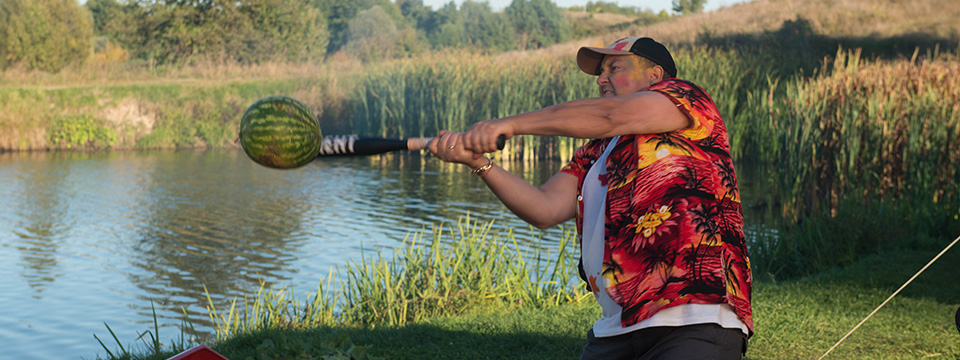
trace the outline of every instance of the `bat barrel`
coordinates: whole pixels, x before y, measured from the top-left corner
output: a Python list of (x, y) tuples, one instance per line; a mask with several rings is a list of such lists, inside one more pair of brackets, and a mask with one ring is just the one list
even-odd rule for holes
[[(426, 149), (434, 138), (385, 139), (381, 138), (362, 138), (354, 134), (348, 135), (338, 135), (324, 136), (322, 140), (320, 149), (317, 156), (359, 156), (379, 154), (395, 151), (405, 150), (416, 151)], [(499, 135), (497, 142), (498, 149), (503, 150), (505, 143), (505, 135)]]
[(374, 138), (362, 138), (356, 135), (334, 135), (323, 137), (320, 150), (317, 156), (359, 156), (380, 154), (394, 151), (405, 150), (421, 150), (419, 149), (409, 149), (408, 144), (409, 140)]

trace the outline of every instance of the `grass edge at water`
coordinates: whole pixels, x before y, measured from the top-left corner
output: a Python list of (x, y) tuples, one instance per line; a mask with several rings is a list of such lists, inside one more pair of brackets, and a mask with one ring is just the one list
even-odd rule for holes
[[(244, 317), (279, 320), (245, 328), (208, 345), (231, 359), (263, 358), (415, 358), (428, 353), (435, 358), (475, 358), (484, 356), (522, 358), (543, 355), (543, 343), (558, 342), (563, 344), (563, 351), (552, 355), (575, 357), (583, 344), (585, 331), (600, 312), (585, 295), (566, 301), (546, 301), (537, 303), (506, 301), (481, 301), (462, 308), (401, 323), (359, 320), (295, 323), (296, 319), (309, 319), (304, 313), (317, 310), (309, 296), (302, 304), (282, 289), (266, 291), (263, 287), (253, 302), (261, 302), (260, 307), (251, 307), (241, 313), (234, 309), (218, 316), (237, 324)], [(930, 250), (896, 250), (861, 257), (851, 265), (781, 282), (772, 279), (756, 282), (754, 294), (754, 308), (758, 335), (751, 340), (749, 359), (815, 358), (836, 341), (930, 258)], [(960, 251), (951, 251), (830, 355), (832, 359), (885, 358), (893, 359), (925, 357), (960, 358), (960, 345), (951, 349), (951, 341), (960, 344), (952, 323), (953, 312), (960, 303), (960, 284), (944, 283), (942, 279), (960, 279), (960, 270), (951, 264), (960, 263)], [(145, 353), (137, 355), (124, 350), (116, 357), (108, 349), (109, 359), (164, 359), (189, 346), (183, 334), (170, 350), (159, 350), (158, 337), (149, 334), (153, 342), (144, 341)], [(467, 221), (450, 228), (449, 234), (484, 234), (466, 239), (504, 245), (507, 241), (489, 241), (488, 225)], [(427, 243), (407, 242), (425, 250)], [(443, 233), (434, 231), (434, 240), (440, 240)], [(541, 327), (530, 327), (531, 322), (548, 324)], [(254, 308), (267, 313), (249, 312)], [(411, 343), (410, 338), (423, 339)], [(481, 355), (476, 349), (486, 349)]]

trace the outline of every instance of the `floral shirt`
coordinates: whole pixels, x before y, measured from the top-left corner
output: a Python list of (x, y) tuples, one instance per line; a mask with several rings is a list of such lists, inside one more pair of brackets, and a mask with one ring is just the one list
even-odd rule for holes
[[(648, 318), (660, 310), (683, 304), (730, 304), (752, 333), (753, 326), (750, 299), (752, 279), (743, 230), (739, 189), (730, 154), (725, 124), (707, 93), (692, 83), (678, 79), (669, 79), (653, 85), (649, 90), (665, 94), (693, 122), (690, 127), (669, 133), (621, 136), (606, 161), (607, 174), (599, 179), (607, 186), (603, 262), (603, 281), (584, 279), (593, 291), (605, 283), (608, 295), (622, 307), (621, 324), (626, 327)], [(578, 149), (570, 163), (561, 170), (579, 177), (578, 196), (590, 167), (611, 140), (607, 138), (593, 140)], [(583, 203), (578, 201), (577, 229), (582, 235)]]

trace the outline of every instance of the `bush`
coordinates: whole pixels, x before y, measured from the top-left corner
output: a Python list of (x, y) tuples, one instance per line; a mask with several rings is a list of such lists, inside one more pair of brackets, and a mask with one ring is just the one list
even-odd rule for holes
[(57, 72), (76, 60), (82, 62), (90, 56), (92, 45), (92, 15), (74, 0), (69, 1), (55, 0), (0, 0), (0, 67), (4, 68), (14, 65), (22, 65), (31, 70), (36, 69), (49, 72)]
[(92, 117), (94, 116), (83, 114), (85, 115), (70, 115), (61, 117), (55, 120), (48, 130), (50, 135), (49, 139), (54, 147), (64, 147), (71, 150), (74, 146), (93, 148), (109, 148), (116, 142), (117, 136), (115, 131), (110, 127), (105, 125), (103, 120)]

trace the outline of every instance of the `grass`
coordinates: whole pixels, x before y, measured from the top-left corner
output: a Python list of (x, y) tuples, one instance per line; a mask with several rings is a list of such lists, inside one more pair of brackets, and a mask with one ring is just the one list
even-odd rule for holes
[(468, 216), (445, 230), (442, 224), (434, 230), (431, 237), (425, 241), (421, 234), (411, 234), (388, 261), (379, 250), (374, 255), (364, 254), (360, 262), (346, 264), (337, 277), (341, 286), (339, 290), (331, 289), (333, 274), (318, 285), (318, 291), (304, 303), (283, 290), (261, 288), (253, 299), (235, 300), (228, 311), (218, 311), (210, 300), (211, 321), (216, 329), (216, 338), (220, 340), (242, 333), (281, 326), (297, 328), (350, 324), (361, 326), (397, 326), (455, 313), (489, 303), (522, 304), (537, 307), (582, 301), (588, 293), (574, 281), (576, 262), (573, 252), (576, 246), (569, 231), (560, 239), (556, 252), (538, 247), (531, 253), (523, 253), (511, 234), (490, 233), (491, 223), (471, 222)]
[[(266, 64), (247, 67), (215, 62), (190, 68), (148, 67), (131, 62), (122, 67), (76, 68), (53, 74), (15, 70), (0, 75), (0, 150), (34, 150), (66, 148), (151, 148), (232, 146), (238, 114), (259, 97), (282, 92), (305, 101), (317, 111), (325, 134), (353, 133), (391, 137), (431, 135), (441, 128), (464, 130), (477, 120), (517, 113), (593, 94), (593, 79), (574, 70), (572, 56), (580, 45), (602, 46), (620, 36), (643, 34), (673, 44), (682, 76), (704, 86), (720, 108), (729, 130), (733, 158), (770, 169), (768, 198), (760, 200), (775, 216), (786, 220), (774, 236), (760, 236), (752, 245), (755, 272), (765, 281), (757, 285), (757, 318), (778, 326), (759, 334), (754, 346), (756, 358), (811, 358), (842, 332), (833, 325), (857, 322), (835, 309), (878, 298), (887, 288), (861, 287), (858, 281), (844, 282), (850, 274), (870, 253), (895, 263), (915, 247), (927, 250), (940, 239), (960, 233), (960, 66), (958, 12), (953, 0), (896, 1), (876, 0), (760, 0), (644, 27), (637, 27), (536, 51), (521, 51), (489, 56), (458, 52), (384, 63), (372, 70), (342, 58), (322, 64)], [(374, 259), (345, 268), (352, 288), (342, 288), (337, 299), (326, 288), (318, 303), (302, 303), (302, 312), (286, 311), (295, 299), (279, 290), (261, 289), (260, 304), (221, 311), (215, 316), (231, 334), (260, 331), (311, 314), (310, 327), (356, 332), (314, 346), (342, 355), (363, 352), (375, 337), (382, 329), (446, 334), (444, 318), (465, 308), (491, 309), (473, 315), (491, 317), (525, 293), (543, 302), (532, 311), (550, 312), (578, 305), (547, 305), (539, 284), (521, 282), (524, 292), (507, 294), (488, 276), (516, 276), (518, 269), (495, 269), (479, 257), (468, 266), (420, 257), (428, 245), (410, 247), (406, 258)], [(861, 329), (875, 339), (850, 340), (855, 353), (835, 356), (878, 358), (957, 357), (942, 328), (927, 329), (922, 318), (941, 316), (912, 308), (944, 310), (958, 302), (953, 298), (931, 300), (911, 294), (906, 305), (890, 304), (907, 318), (879, 317), (879, 323), (903, 324), (902, 328)], [(503, 160), (568, 159), (579, 142), (572, 139), (521, 137), (496, 156)], [(431, 282), (429, 275), (478, 267), (489, 272)], [(554, 338), (535, 329), (532, 336), (566, 344), (579, 336)], [(273, 351), (293, 343), (274, 340), (256, 345)], [(420, 274), (403, 279), (403, 269), (390, 267), (405, 262)], [(262, 321), (236, 319), (263, 313), (279, 315)], [(765, 308), (764, 297), (789, 304)], [(473, 299), (494, 295), (497, 306)], [(559, 325), (551, 329), (568, 334), (582, 333)], [(356, 305), (356, 310), (332, 311), (346, 303)], [(874, 273), (892, 266), (876, 265), (863, 271)], [(306, 329), (276, 330), (285, 337)], [(449, 330), (450, 337), (474, 333)], [(497, 340), (477, 347), (495, 349)], [(454, 351), (451, 347), (435, 344), (426, 346)], [(915, 333), (924, 336), (921, 340), (906, 338)], [(426, 322), (433, 330), (416, 330)], [(817, 305), (828, 298), (832, 307)]]
[[(212, 316), (230, 320), (219, 322), (218, 327), (233, 324), (231, 333), (210, 346), (230, 359), (316, 359), (325, 358), (384, 359), (487, 359), (576, 358), (585, 342), (585, 334), (600, 311), (592, 299), (531, 302), (516, 301), (507, 297), (478, 301), (420, 318), (397, 323), (386, 316), (376, 319), (347, 315), (353, 310), (343, 310), (333, 322), (315, 321), (328, 315), (326, 310), (301, 304), (316, 304), (316, 297), (296, 299), (281, 290), (261, 291), (254, 302), (279, 305), (254, 306), (254, 311), (211, 312)], [(767, 277), (755, 284), (753, 299), (756, 333), (750, 344), (748, 359), (812, 359), (820, 356), (936, 254), (941, 249), (888, 251), (861, 257), (848, 266), (835, 268), (805, 277), (782, 281)], [(831, 353), (828, 359), (908, 359), (923, 358), (960, 359), (960, 338), (953, 322), (954, 313), (960, 305), (960, 267), (960, 252), (954, 249), (929, 268), (899, 295)], [(123, 347), (108, 359), (164, 359), (189, 346), (183, 335), (169, 350), (157, 351), (160, 346), (153, 334), (146, 331), (145, 348), (140, 355)], [(494, 241), (486, 236), (469, 240), (475, 244), (493, 243), (492, 249), (507, 246), (510, 241)], [(389, 263), (393, 275), (406, 276), (400, 262)], [(482, 269), (470, 267), (456, 271), (465, 276)], [(949, 240), (929, 239), (925, 241), (943, 247)], [(248, 321), (250, 317), (257, 319), (283, 319), (255, 324)], [(528, 289), (543, 283), (534, 279), (527, 282)], [(369, 315), (376, 312), (370, 307), (356, 308)], [(425, 252), (433, 246), (416, 245)], [(367, 263), (376, 264), (378, 260), (367, 258)], [(462, 254), (473, 250), (451, 250)], [(380, 275), (369, 275), (368, 283)], [(486, 250), (472, 254), (490, 254)]]
[[(905, 251), (881, 253), (863, 258), (849, 266), (787, 282), (764, 282), (757, 286), (754, 305), (756, 314), (758, 335), (752, 343), (752, 358), (776, 359), (795, 358), (818, 358), (935, 255), (937, 251)], [(960, 302), (958, 283), (945, 279), (955, 279), (960, 273), (955, 265), (960, 259), (960, 252), (953, 251), (932, 266), (913, 283), (832, 352), (828, 358), (835, 359), (914, 359), (927, 357), (953, 359), (960, 357), (960, 339), (952, 319)]]

